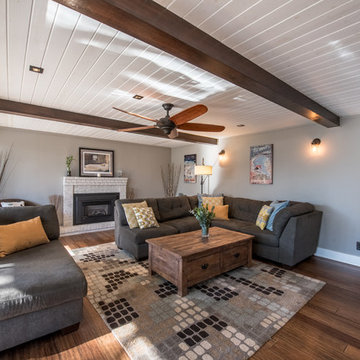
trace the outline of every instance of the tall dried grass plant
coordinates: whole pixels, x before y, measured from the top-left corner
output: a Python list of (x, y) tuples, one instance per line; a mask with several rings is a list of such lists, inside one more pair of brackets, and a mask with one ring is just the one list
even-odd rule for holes
[(176, 164), (170, 163), (165, 168), (161, 166), (161, 175), (164, 191), (166, 197), (171, 197), (176, 196), (179, 180), (181, 169), (181, 165), (177, 166), (174, 165)]
[(10, 158), (12, 147), (12, 146), (9, 148), (0, 150), (0, 194), (1, 194), (5, 185), (7, 176), (7, 171), (8, 163)]

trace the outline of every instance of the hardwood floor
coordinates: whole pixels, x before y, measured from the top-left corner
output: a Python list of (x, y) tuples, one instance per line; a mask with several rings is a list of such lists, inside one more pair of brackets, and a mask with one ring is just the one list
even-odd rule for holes
[[(291, 270), (296, 272), (323, 280), (328, 284), (306, 305), (268, 342), (251, 358), (255, 360), (312, 360), (332, 359), (337, 360), (360, 359), (360, 268), (316, 257), (312, 257)], [(0, 353), (0, 360), (48, 359), (55, 360), (89, 360), (93, 359), (100, 360), (105, 359), (128, 360), (127, 355), (87, 299), (84, 300), (84, 318), (78, 331), (65, 335), (55, 333)], [(61, 240), (64, 245), (72, 249), (114, 241), (112, 231), (103, 232), (63, 237)]]

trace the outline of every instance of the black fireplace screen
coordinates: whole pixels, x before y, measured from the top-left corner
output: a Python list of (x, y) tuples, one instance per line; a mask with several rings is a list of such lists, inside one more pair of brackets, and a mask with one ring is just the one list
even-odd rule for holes
[(112, 221), (114, 220), (114, 206), (115, 200), (119, 199), (119, 193), (92, 193), (88, 194), (74, 194), (73, 225), (87, 224), (92, 223)]

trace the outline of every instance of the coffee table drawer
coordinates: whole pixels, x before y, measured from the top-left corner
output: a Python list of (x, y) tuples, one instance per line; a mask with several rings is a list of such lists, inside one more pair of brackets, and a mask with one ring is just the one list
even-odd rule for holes
[(223, 252), (221, 256), (222, 256), (222, 271), (227, 271), (243, 265), (247, 264), (248, 260), (248, 246), (246, 245), (239, 245)]
[(205, 256), (192, 261), (188, 262), (185, 267), (186, 271), (187, 285), (190, 286), (197, 283), (208, 279), (220, 273), (220, 253), (216, 253), (211, 255)]

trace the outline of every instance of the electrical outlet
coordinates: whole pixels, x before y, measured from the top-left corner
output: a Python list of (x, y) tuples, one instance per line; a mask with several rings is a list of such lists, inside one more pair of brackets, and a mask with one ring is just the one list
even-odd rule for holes
[(356, 242), (356, 250), (359, 250), (360, 252), (360, 242), (358, 242), (360, 241)]

